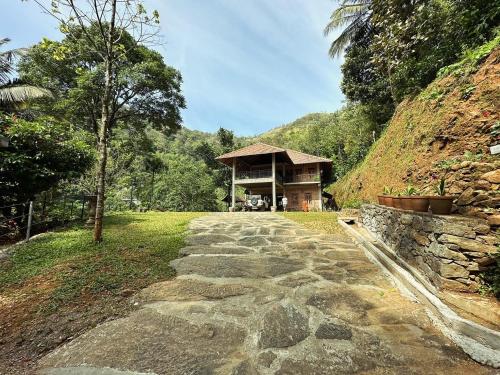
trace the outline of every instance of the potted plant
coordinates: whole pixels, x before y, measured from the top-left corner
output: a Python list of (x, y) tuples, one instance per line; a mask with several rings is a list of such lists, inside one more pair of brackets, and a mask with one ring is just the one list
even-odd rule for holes
[(397, 196), (393, 196), (392, 199), (394, 209), (395, 208), (402, 209), (402, 204), (401, 193), (398, 193)]
[(383, 200), (385, 205), (389, 207), (393, 207), (393, 188), (391, 187), (384, 186), (383, 193)]
[(452, 209), (452, 205), (454, 198), (453, 196), (446, 196), (446, 187), (444, 178), (442, 178), (436, 188), (437, 196), (429, 196), (430, 206), (431, 210), (433, 214), (437, 214), (446, 215), (450, 214)]
[(411, 210), (411, 197), (416, 194), (416, 190), (412, 185), (408, 185), (405, 190), (402, 190), (400, 200), (401, 198), (401, 208), (405, 210)]
[(429, 207), (429, 198), (425, 196), (420, 196), (419, 192), (416, 188), (409, 184), (404, 192), (404, 196), (402, 198), (402, 208), (406, 210), (412, 210), (418, 212), (427, 212)]

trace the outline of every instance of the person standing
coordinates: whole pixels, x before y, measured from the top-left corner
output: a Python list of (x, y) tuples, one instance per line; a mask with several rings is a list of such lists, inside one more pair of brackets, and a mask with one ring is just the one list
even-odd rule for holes
[(285, 213), (287, 209), (287, 205), (288, 201), (285, 195), (282, 199), (283, 210)]

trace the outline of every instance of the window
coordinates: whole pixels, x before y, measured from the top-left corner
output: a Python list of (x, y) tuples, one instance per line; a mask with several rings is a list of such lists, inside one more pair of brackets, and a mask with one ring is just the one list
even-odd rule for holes
[(302, 174), (302, 169), (301, 168), (299, 169), (295, 169), (295, 174), (296, 176)]
[(308, 172), (310, 175), (314, 175), (316, 173), (316, 169), (314, 168), (310, 168), (309, 167)]
[(292, 199), (292, 205), (297, 206), (299, 201), (298, 197), (298, 193), (292, 193), (291, 197)]

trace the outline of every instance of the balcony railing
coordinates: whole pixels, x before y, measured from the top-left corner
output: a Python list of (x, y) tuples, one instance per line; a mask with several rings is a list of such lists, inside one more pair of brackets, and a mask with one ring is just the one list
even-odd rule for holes
[(295, 182), (320, 182), (320, 175), (315, 173), (311, 174), (305, 173), (307, 174), (299, 174), (294, 176), (290, 175), (287, 175), (284, 181), (290, 183)]
[(272, 170), (270, 169), (265, 169), (261, 170), (241, 171), (236, 172), (236, 179), (254, 179), (267, 178), (271, 178), (272, 176)]

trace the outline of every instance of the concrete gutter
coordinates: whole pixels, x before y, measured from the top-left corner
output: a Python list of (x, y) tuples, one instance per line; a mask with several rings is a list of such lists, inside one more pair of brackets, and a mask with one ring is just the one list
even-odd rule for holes
[[(365, 251), (369, 259), (383, 269), (393, 280), (402, 293), (415, 299), (426, 306), (433, 323), (450, 339), (473, 359), (480, 363), (500, 369), (500, 332), (496, 331), (472, 321), (463, 318), (456, 313), (442, 301), (430, 290), (414, 276), (414, 272), (409, 271), (398, 264), (381, 250), (374, 246), (372, 242), (339, 218), (339, 223), (346, 231)], [(384, 248), (384, 244), (378, 241)]]

